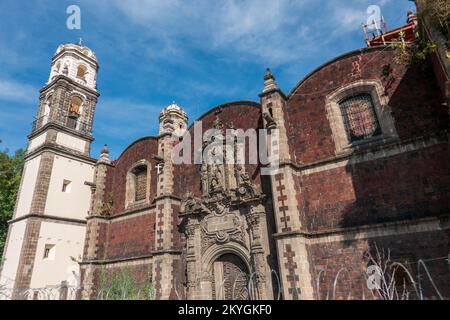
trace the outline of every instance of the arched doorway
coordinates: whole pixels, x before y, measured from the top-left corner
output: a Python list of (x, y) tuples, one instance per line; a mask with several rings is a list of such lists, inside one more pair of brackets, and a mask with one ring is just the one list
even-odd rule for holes
[(251, 296), (249, 292), (249, 285), (250, 277), (248, 269), (245, 263), (241, 258), (234, 254), (224, 254), (217, 259), (213, 264), (212, 273), (213, 271), (213, 299), (218, 300), (249, 300)]

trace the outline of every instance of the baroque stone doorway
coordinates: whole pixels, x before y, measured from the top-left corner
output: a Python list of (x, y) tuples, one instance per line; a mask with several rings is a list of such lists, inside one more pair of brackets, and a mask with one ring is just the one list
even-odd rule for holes
[(249, 288), (251, 291), (249, 284), (250, 277), (248, 269), (243, 260), (236, 255), (232, 254), (225, 254), (215, 261), (213, 265), (213, 299), (218, 300), (248, 300), (250, 296)]

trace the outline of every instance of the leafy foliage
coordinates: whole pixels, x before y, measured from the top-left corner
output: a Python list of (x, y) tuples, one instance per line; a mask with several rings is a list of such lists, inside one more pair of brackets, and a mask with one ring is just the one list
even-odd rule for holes
[(437, 50), (437, 47), (435, 43), (422, 39), (419, 34), (415, 34), (418, 41), (412, 44), (408, 43), (404, 40), (405, 36), (404, 32), (402, 31), (399, 36), (390, 46), (396, 50), (397, 52), (396, 62), (399, 64), (404, 64), (411, 65), (419, 63), (425, 61), (429, 55)]
[(8, 150), (0, 151), (0, 253), (2, 253), (4, 248), (8, 227), (7, 221), (11, 219), (14, 209), (17, 195), (20, 184), (24, 161), (25, 152), (21, 149), (16, 151), (14, 155), (10, 156)]
[(98, 299), (105, 300), (154, 300), (155, 296), (155, 292), (153, 284), (151, 271), (149, 271), (146, 279), (143, 284), (137, 284), (129, 269), (126, 267), (116, 271), (110, 272), (105, 268), (102, 269), (100, 275), (99, 291), (97, 293)]
[(448, 40), (450, 33), (450, 2), (447, 0), (419, 0), (419, 5), (422, 10), (422, 15), (431, 18), (432, 22), (445, 34)]

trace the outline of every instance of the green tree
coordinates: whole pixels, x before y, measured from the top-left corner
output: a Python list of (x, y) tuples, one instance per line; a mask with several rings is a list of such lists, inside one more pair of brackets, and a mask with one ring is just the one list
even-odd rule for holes
[(421, 11), (421, 16), (430, 18), (432, 23), (442, 31), (445, 36), (449, 39), (450, 33), (450, 1), (446, 0), (417, 0), (417, 4)]
[(11, 219), (14, 210), (17, 194), (20, 184), (24, 161), (24, 150), (21, 149), (16, 151), (14, 155), (9, 154), (8, 150), (0, 151), (0, 259), (4, 249), (8, 228), (7, 221)]

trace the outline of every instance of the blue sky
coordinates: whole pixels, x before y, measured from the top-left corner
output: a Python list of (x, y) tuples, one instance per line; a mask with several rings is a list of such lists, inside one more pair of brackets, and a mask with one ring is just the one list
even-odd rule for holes
[[(64, 0), (0, 0), (0, 129), (1, 149), (13, 150), (25, 147), (37, 106), (38, 91), (48, 79), (51, 58), (59, 44), (76, 41), (80, 36), (96, 54), (101, 66), (98, 78), (98, 87), (101, 94), (95, 118), (92, 156), (97, 157), (104, 143), (109, 143), (113, 159), (117, 157), (126, 146), (139, 137), (158, 134), (158, 112), (174, 100), (187, 111), (191, 121), (218, 104), (235, 100), (258, 100), (266, 67), (271, 67), (281, 88), (287, 92), (308, 73), (335, 56), (365, 46), (361, 23), (367, 20), (366, 8), (371, 4), (379, 5), (390, 28), (405, 24), (407, 11), (414, 8), (414, 3), (406, 0), (125, 0), (68, 1)], [(81, 7), (81, 30), (68, 30), (66, 9), (71, 3)]]

